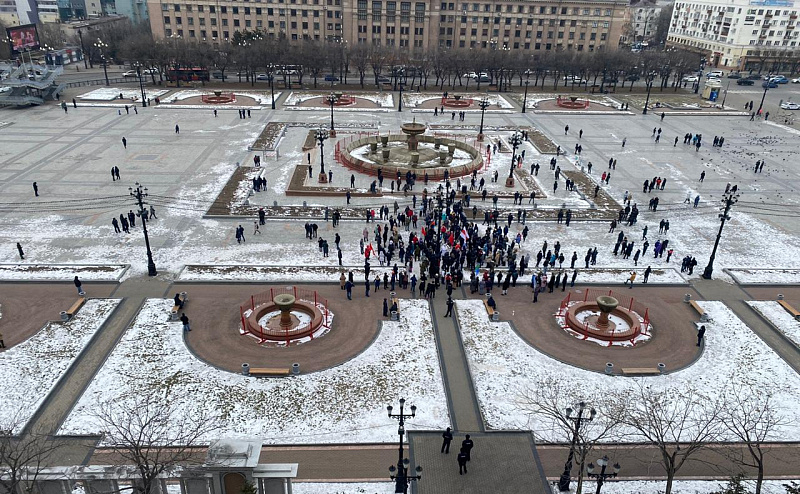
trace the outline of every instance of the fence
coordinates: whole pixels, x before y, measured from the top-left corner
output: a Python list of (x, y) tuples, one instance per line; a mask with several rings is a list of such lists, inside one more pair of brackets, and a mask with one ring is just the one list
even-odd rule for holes
[[(322, 313), (322, 326), (329, 330), (329, 312), (327, 299), (318, 296), (317, 291), (293, 286), (272, 288), (268, 291), (257, 294), (251, 296), (250, 304), (240, 305), (240, 316), (243, 331), (252, 333), (260, 338), (262, 343), (267, 340), (279, 340), (287, 342), (295, 338), (307, 336), (306, 332), (291, 332), (274, 330), (259, 324), (257, 329), (247, 324), (245, 311), (255, 311), (256, 307), (274, 301), (275, 296), (283, 294), (289, 294), (294, 296), (296, 300), (311, 303)], [(313, 332), (313, 316), (312, 321), (309, 325), (309, 334), (313, 340)]]
[(566, 317), (566, 313), (569, 303), (578, 301), (587, 302), (595, 299), (600, 296), (610, 296), (614, 298), (619, 302), (618, 306), (637, 313), (644, 319), (640, 323), (640, 334), (648, 335), (649, 321), (649, 308), (637, 301), (632, 297), (616, 293), (612, 290), (590, 289), (584, 291), (583, 299), (579, 300), (580, 297), (572, 298), (570, 292), (561, 302), (557, 314), (560, 317)]
[[(106, 85), (106, 81), (104, 78), (102, 79), (72, 82), (66, 83), (66, 88), (101, 85)], [(132, 83), (137, 83), (138, 85), (138, 80), (133, 79), (129, 80), (124, 78), (109, 78), (109, 84)]]

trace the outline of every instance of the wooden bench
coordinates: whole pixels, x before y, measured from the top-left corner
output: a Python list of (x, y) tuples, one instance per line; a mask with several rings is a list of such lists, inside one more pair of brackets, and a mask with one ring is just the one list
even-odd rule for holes
[(78, 299), (66, 312), (69, 318), (72, 318), (85, 303), (86, 301), (86, 297), (79, 297)]
[(789, 304), (784, 300), (780, 300), (777, 302), (797, 320), (800, 320), (800, 311), (796, 309)]
[(287, 368), (250, 368), (249, 373), (252, 376), (257, 377), (280, 376), (289, 376), (291, 373), (291, 369)]
[(656, 368), (622, 368), (621, 371), (623, 375), (630, 376), (656, 375), (660, 375), (662, 373)]
[(698, 305), (696, 301), (692, 300), (689, 301), (690, 306), (694, 308), (698, 313), (700, 316), (700, 320), (704, 322), (708, 320), (708, 317), (704, 310)]
[(489, 316), (491, 318), (494, 316), (495, 312), (495, 310), (491, 307), (490, 307), (488, 303), (488, 299), (484, 299), (483, 302)]
[[(175, 321), (176, 320), (178, 319), (178, 312), (182, 308), (178, 305), (174, 305), (172, 309), (171, 310), (171, 320)], [(187, 295), (184, 293), (179, 294), (179, 299), (185, 304), (187, 299)]]

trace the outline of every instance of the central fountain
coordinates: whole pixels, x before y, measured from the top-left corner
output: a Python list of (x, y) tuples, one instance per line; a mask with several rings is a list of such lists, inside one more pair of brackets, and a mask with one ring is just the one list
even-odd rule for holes
[(595, 321), (596, 326), (600, 329), (613, 331), (616, 326), (615, 324), (609, 321), (609, 315), (619, 304), (616, 298), (609, 296), (600, 296), (596, 298), (596, 302), (600, 311), (599, 315)]
[(426, 124), (416, 123), (415, 117), (411, 123), (405, 123), (401, 125), (401, 131), (408, 136), (407, 142), (409, 151), (417, 151), (418, 147), (418, 142), (417, 136), (423, 134), (426, 130)]
[[(582, 339), (590, 339), (600, 344), (630, 346), (650, 338), (650, 322), (648, 309), (638, 304), (634, 304), (634, 300), (628, 297), (625, 303), (625, 307), (620, 307), (619, 296), (610, 291), (593, 298), (589, 297), (590, 292), (598, 293), (594, 290), (587, 290), (582, 301), (571, 299), (572, 293), (563, 300), (556, 317), (561, 327), (569, 332)], [(635, 311), (634, 305), (643, 311), (644, 317)]]
[(290, 294), (279, 294), (274, 297), (273, 301), (280, 311), (280, 327), (285, 330), (287, 330), (291, 327), (293, 322), (292, 320), (291, 311), (296, 301), (295, 297)]

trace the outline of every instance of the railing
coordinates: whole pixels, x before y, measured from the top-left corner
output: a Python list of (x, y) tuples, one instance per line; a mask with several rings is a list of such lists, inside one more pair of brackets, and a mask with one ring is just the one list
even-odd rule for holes
[[(318, 296), (317, 291), (293, 286), (283, 287), (272, 288), (268, 291), (257, 294), (251, 296), (250, 304), (245, 304), (240, 306), (240, 316), (243, 331), (250, 332), (251, 327), (247, 324), (245, 312), (250, 311), (255, 311), (256, 307), (274, 301), (275, 296), (283, 294), (289, 294), (295, 297), (295, 299), (311, 303), (322, 312), (323, 317), (322, 322), (322, 326), (329, 330), (329, 311), (327, 299)], [(261, 342), (265, 341), (269, 339), (273, 340), (277, 339), (287, 341), (291, 340), (293, 336), (291, 333), (287, 334), (283, 332), (278, 333), (259, 324), (260, 332), (254, 333), (262, 339)], [(310, 337), (313, 339), (313, 332)]]
[[(584, 292), (583, 302), (587, 302), (593, 300), (599, 296), (610, 296), (615, 298), (619, 302), (618, 306), (637, 313), (641, 316), (643, 314), (640, 324), (640, 333), (644, 335), (649, 335), (648, 329), (650, 324), (649, 313), (649, 308), (637, 301), (632, 297), (616, 293), (612, 290), (588, 289)], [(566, 317), (567, 308), (572, 300), (570, 292), (561, 302), (557, 314), (558, 317)], [(583, 325), (584, 332), (588, 333), (588, 321), (584, 321)], [(611, 346), (611, 340), (608, 345)]]
[[(100, 85), (105, 85), (106, 82), (105, 79), (98, 79), (94, 80), (72, 82), (66, 83), (66, 87), (70, 88), (77, 87), (89, 86)], [(109, 84), (130, 83), (138, 83), (138, 80), (134, 79), (129, 80), (124, 78), (109, 78)]]

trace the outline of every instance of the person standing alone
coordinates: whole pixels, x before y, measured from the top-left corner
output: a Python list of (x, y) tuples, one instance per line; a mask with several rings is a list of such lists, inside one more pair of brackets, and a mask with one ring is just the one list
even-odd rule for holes
[(447, 427), (445, 432), (442, 434), (443, 440), (441, 449), (441, 453), (449, 454), (449, 450), (451, 442), (453, 438), (452, 432), (450, 427)]

